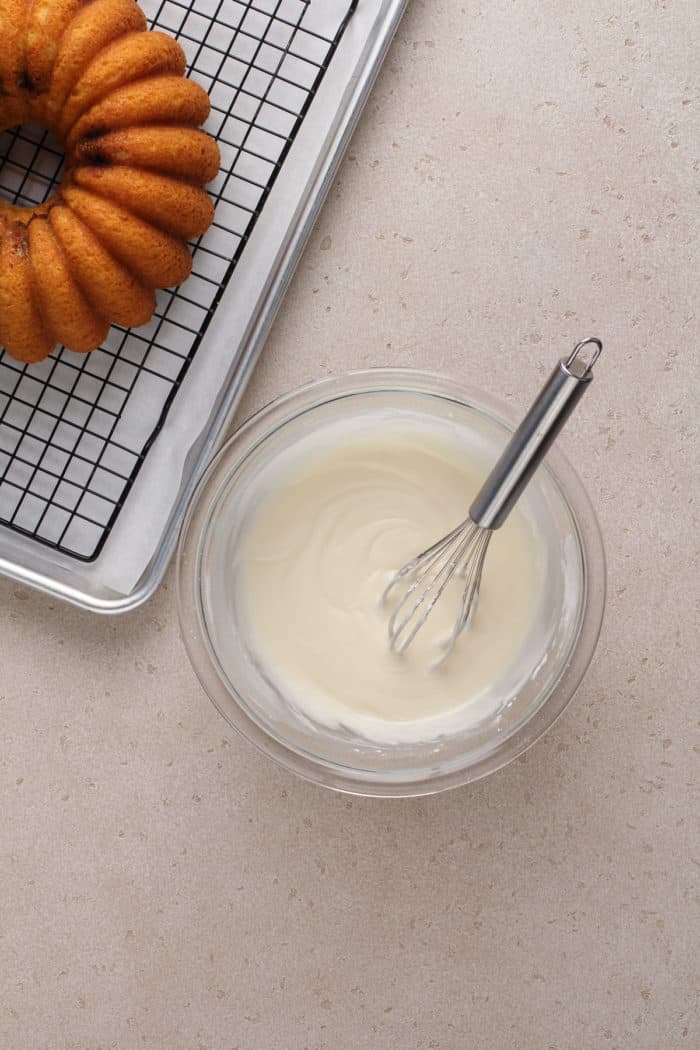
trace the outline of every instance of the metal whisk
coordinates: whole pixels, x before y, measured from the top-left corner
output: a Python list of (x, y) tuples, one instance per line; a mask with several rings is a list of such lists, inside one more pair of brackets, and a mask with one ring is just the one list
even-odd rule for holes
[[(603, 348), (599, 338), (591, 337), (578, 343), (568, 357), (560, 360), (471, 505), (468, 517), (449, 533), (400, 569), (384, 592), (384, 602), (399, 584), (408, 582), (408, 586), (392, 613), (389, 623), (390, 648), (397, 653), (405, 651), (425, 622), (447, 586), (456, 574), (464, 578), (464, 586), (454, 627), (437, 666), (448, 658), (459, 636), (469, 625), (477, 606), (483, 569), (490, 540), (494, 531), (502, 525), (576, 405), (593, 378), (592, 369)], [(589, 359), (582, 356), (582, 351), (589, 346), (595, 347)]]

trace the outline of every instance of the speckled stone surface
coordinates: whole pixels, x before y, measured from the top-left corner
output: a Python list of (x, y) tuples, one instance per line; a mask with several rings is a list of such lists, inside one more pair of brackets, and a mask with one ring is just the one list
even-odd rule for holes
[(698, 191), (700, 96), (696, 0), (490, 0), (413, 0), (244, 403), (244, 415), (293, 384), (351, 367), (387, 363), (428, 367), (467, 376), (522, 408), (559, 352), (592, 330), (607, 340), (595, 390), (562, 439), (592, 491), (608, 544), (610, 597), (601, 645), (584, 686), (554, 729), (519, 762), (476, 786), (424, 801), (380, 802), (344, 799), (294, 780), (235, 737), (199, 689), (178, 639), (172, 577), (148, 606), (123, 619), (96, 619), (0, 581), (0, 887), (0, 1046), (9, 1050), (582, 1050), (698, 1050), (700, 920), (698, 572)]

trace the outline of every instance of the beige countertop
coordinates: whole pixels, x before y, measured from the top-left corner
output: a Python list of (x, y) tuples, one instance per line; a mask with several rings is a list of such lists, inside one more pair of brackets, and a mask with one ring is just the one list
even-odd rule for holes
[(424, 801), (351, 800), (305, 784), (277, 769), (232, 733), (199, 688), (178, 639), (172, 574), (151, 604), (122, 619), (98, 619), (0, 581), (0, 792), (0, 1046), (9, 1050), (580, 1050), (696, 1050), (700, 1045), (698, 948), (700, 927), (698, 574), (698, 218), (700, 87), (696, 0), (469, 0), (413, 0), (250, 387), (243, 415), (301, 381), (357, 366), (384, 363), (427, 367), (465, 376), (522, 409), (554, 359), (577, 338), (595, 331), (607, 341), (595, 389), (561, 440), (588, 484), (601, 519), (609, 557), (609, 604), (600, 646), (585, 683), (558, 724), (518, 762), (478, 785)]

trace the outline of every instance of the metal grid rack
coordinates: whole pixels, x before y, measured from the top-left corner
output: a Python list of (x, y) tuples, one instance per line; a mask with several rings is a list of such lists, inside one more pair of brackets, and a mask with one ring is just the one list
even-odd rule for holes
[[(140, 0), (152, 26), (176, 36), (188, 56), (188, 73), (209, 91), (213, 112), (207, 127), (221, 145), (222, 169), (211, 189), (216, 205), (216, 223), (194, 246), (193, 274), (182, 288), (158, 293), (156, 314), (149, 325), (136, 331), (113, 327), (103, 348), (83, 356), (59, 349), (43, 362), (27, 368), (0, 350), (0, 524), (84, 562), (98, 558), (149, 449), (164, 424), (170, 406), (203, 337), (358, 1), (335, 5), (316, 0)], [(24, 206), (46, 201), (61, 179), (62, 152), (47, 131), (26, 127), (0, 135), (0, 193), (5, 200)]]

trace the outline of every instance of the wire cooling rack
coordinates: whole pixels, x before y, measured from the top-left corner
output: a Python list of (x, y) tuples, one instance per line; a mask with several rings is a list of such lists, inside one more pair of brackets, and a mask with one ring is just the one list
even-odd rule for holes
[[(151, 25), (176, 37), (187, 54), (189, 74), (209, 91), (213, 110), (207, 128), (216, 138), (222, 151), (222, 168), (211, 190), (216, 203), (216, 220), (210, 231), (195, 244), (193, 274), (182, 288), (158, 293), (158, 308), (150, 325), (134, 331), (113, 327), (103, 348), (83, 357), (60, 348), (40, 364), (25, 367), (0, 350), (0, 524), (82, 562), (98, 558), (199, 346), (358, 2), (351, 0), (341, 6), (315, 0), (141, 0)], [(0, 196), (23, 207), (45, 201), (61, 181), (62, 153), (53, 138), (40, 128), (24, 127), (0, 135)]]

